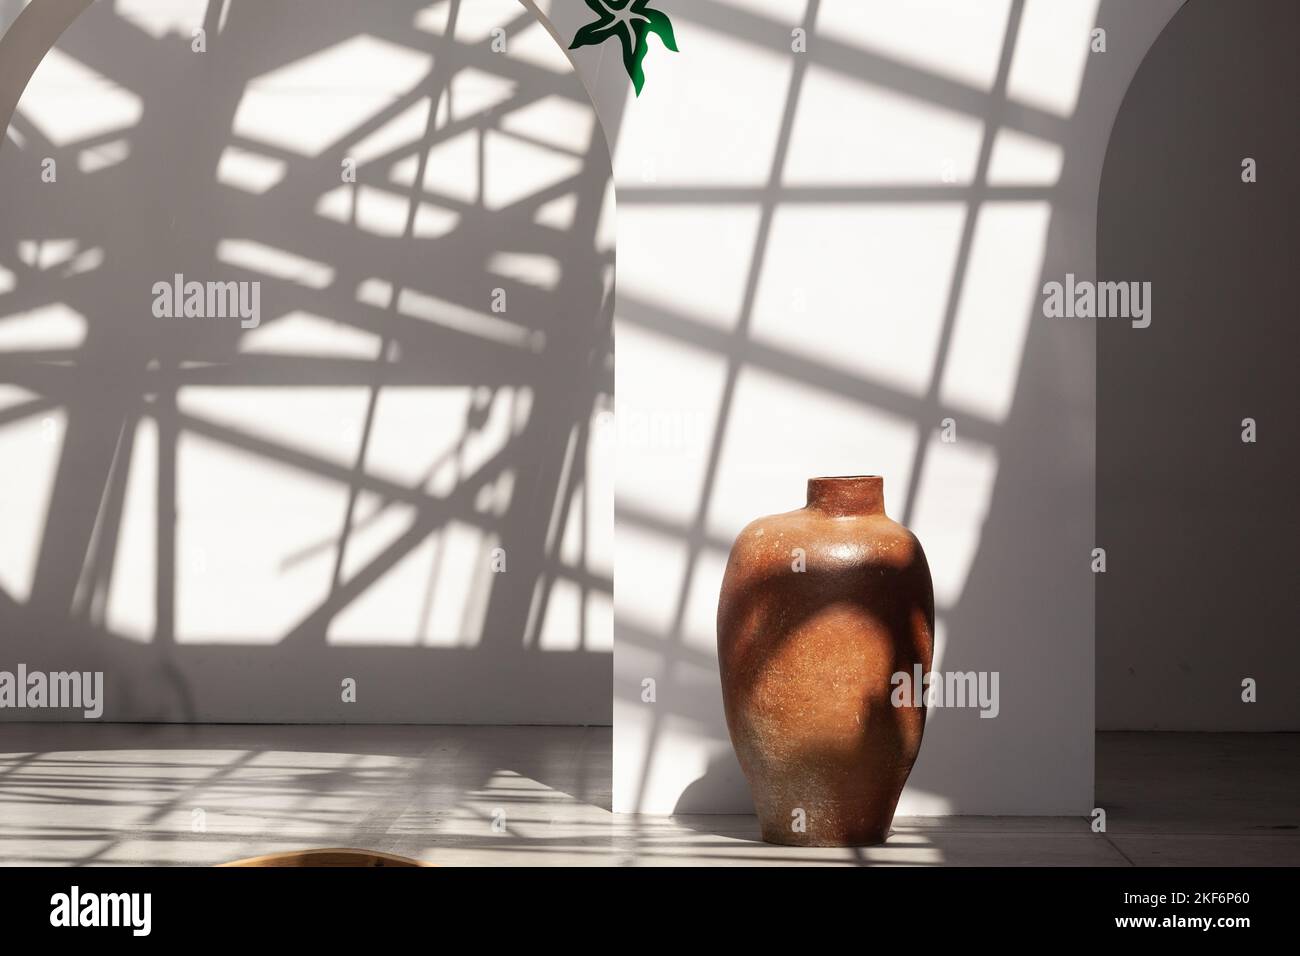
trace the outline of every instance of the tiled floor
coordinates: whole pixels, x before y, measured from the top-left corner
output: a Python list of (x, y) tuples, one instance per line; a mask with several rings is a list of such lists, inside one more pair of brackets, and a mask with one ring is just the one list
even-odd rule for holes
[(208, 864), (283, 850), (336, 846), (376, 849), (444, 864), (782, 864), (959, 865), (1300, 864), (1295, 791), (1300, 735), (1104, 734), (1098, 738), (1098, 804), (1108, 811), (1108, 833), (1093, 834), (1084, 818), (899, 818), (886, 846), (861, 850), (779, 848), (760, 843), (752, 816), (651, 817), (610, 813), (610, 733), (608, 728), (328, 727), (85, 725), (0, 725), (0, 864)]

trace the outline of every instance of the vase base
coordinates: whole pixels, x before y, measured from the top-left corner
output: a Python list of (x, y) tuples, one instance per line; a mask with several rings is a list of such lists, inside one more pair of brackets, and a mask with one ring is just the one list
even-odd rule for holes
[(762, 825), (761, 836), (763, 841), (770, 844), (785, 846), (812, 847), (863, 847), (883, 845), (887, 841), (891, 827), (888, 823), (881, 827), (844, 829), (845, 830), (825, 829), (817, 831), (799, 832), (792, 830), (786, 820), (777, 826)]

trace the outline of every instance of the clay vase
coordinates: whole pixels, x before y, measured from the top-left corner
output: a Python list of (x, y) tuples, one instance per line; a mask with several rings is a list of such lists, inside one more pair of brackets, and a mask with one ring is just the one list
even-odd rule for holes
[(933, 599), (930, 572), (918, 539), (884, 513), (883, 480), (877, 476), (811, 478), (806, 508), (756, 520), (742, 530), (731, 551), (722, 587), (718, 615), (718, 648), (725, 712), (732, 743), (751, 789), (765, 842), (806, 846), (853, 846), (879, 844), (887, 838), (897, 802), (920, 749), (925, 719), (924, 694), (903, 693), (890, 679), (897, 673), (929, 673), (933, 650)]

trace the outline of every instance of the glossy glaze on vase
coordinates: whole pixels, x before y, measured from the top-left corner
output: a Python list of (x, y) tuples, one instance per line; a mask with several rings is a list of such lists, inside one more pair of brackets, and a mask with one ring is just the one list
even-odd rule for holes
[(933, 600), (930, 573), (920, 544), (911, 532), (885, 515), (882, 478), (875, 476), (810, 479), (806, 508), (753, 521), (743, 530), (732, 547), (718, 609), (718, 650), (727, 722), (733, 745), (750, 785), (765, 841), (793, 845), (869, 845), (885, 841), (901, 791), (919, 752), (925, 719), (924, 704), (893, 706), (891, 676), (931, 668), (933, 646)]

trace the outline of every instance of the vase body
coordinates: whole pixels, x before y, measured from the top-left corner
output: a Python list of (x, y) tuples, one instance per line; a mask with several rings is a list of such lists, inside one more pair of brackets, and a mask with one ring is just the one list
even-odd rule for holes
[(733, 746), (750, 786), (766, 842), (813, 846), (871, 845), (885, 841), (901, 791), (919, 752), (925, 720), (924, 693), (895, 693), (894, 674), (929, 673), (933, 650), (933, 600), (930, 573), (922, 548), (912, 532), (885, 516), (881, 477), (812, 478), (806, 508), (755, 520), (742, 531), (731, 550), (718, 609), (718, 650), (726, 717)]

